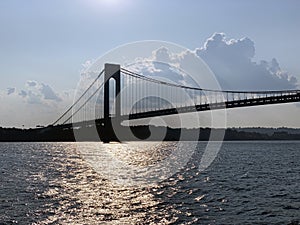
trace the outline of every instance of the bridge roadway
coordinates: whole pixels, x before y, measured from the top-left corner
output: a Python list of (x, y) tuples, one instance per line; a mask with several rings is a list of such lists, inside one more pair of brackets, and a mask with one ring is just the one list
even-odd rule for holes
[[(255, 106), (276, 104), (287, 103), (300, 102), (300, 91), (296, 91), (285, 95), (273, 96), (238, 100), (213, 103), (207, 104), (203, 104), (192, 106), (185, 106), (177, 108), (172, 108), (156, 110), (146, 112), (142, 112), (125, 115), (120, 116), (119, 121), (131, 120), (138, 119), (148, 118), (152, 117), (163, 116), (178, 114), (195, 112), (196, 111), (202, 111), (215, 110), (235, 108)], [(74, 123), (65, 124), (61, 125), (57, 125), (54, 127), (60, 127), (63, 129), (71, 129), (83, 127), (90, 127), (95, 125), (100, 126), (104, 123), (104, 119), (97, 119), (96, 121), (92, 120)]]

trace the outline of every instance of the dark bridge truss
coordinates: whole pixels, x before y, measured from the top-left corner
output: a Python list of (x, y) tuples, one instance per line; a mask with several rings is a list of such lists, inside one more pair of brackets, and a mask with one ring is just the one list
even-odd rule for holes
[(197, 111), (202, 111), (215, 110), (235, 108), (254, 106), (287, 103), (300, 102), (300, 91), (289, 95), (275, 96), (253, 99), (247, 99), (231, 101), (222, 102), (216, 103), (206, 104), (176, 108), (167, 109), (163, 110), (152, 111), (139, 113), (131, 114), (125, 117), (131, 119), (138, 119), (151, 117), (171, 115), (176, 114), (185, 113), (189, 113)]

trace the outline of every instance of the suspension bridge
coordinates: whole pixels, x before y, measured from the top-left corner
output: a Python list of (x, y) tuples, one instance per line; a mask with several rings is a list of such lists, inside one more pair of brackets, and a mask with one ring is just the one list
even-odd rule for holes
[(79, 96), (74, 103), (51, 125), (63, 129), (71, 129), (85, 127), (96, 126), (99, 130), (102, 142), (111, 142), (114, 132), (123, 121), (178, 114), (231, 108), (235, 108), (274, 104), (288, 103), (300, 101), (300, 90), (260, 91), (229, 91), (206, 89), (199, 87), (188, 86), (172, 82), (160, 80), (155, 78), (133, 72), (118, 65), (112, 64), (105, 64), (104, 68), (95, 79)]

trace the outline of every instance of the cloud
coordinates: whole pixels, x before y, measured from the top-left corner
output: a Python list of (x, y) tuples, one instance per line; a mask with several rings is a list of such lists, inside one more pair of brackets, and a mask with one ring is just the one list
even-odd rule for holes
[[(157, 79), (173, 81), (174, 83), (192, 86), (198, 85), (202, 88), (211, 89), (218, 89), (218, 85), (213, 84), (213, 80), (209, 81), (208, 74), (204, 76), (202, 72), (206, 70), (196, 60), (202, 59), (213, 73), (220, 86), (224, 90), (258, 91), (265, 90), (285, 90), (298, 88), (298, 82), (296, 78), (288, 72), (281, 69), (279, 62), (275, 58), (268, 60), (264, 60), (258, 61), (254, 59), (256, 50), (254, 41), (247, 37), (232, 39), (227, 38), (226, 33), (215, 33), (205, 41), (202, 47), (177, 53), (172, 53), (168, 48), (163, 46), (153, 51), (151, 55), (147, 58), (137, 58), (135, 64), (128, 64), (128, 69), (132, 71), (157, 78)], [(197, 76), (197, 84), (186, 74), (173, 68), (176, 68), (165, 63), (170, 63), (170, 65), (179, 66), (189, 74)]]
[[(15, 126), (19, 127), (24, 124), (27, 127), (33, 127), (37, 124), (44, 124), (46, 125), (54, 121), (64, 111), (66, 107), (72, 104), (73, 100), (74, 91), (70, 90), (67, 90), (59, 94), (58, 95), (54, 89), (49, 85), (41, 83), (34, 81), (35, 85), (30, 85), (29, 82), (25, 82), (23, 86), (18, 90), (15, 88), (10, 89), (12, 90), (7, 89), (7, 91), (0, 91), (0, 103), (3, 107), (0, 111), (0, 118), (2, 118), (1, 126)], [(22, 116), (18, 116), (20, 112), (22, 112)], [(8, 94), (8, 90), (11, 94), (7, 95)]]
[[(63, 101), (59, 94), (56, 93), (52, 88), (52, 87), (47, 84), (41, 83), (41, 84), (36, 81), (27, 81), (24, 86), (24, 89), (20, 90), (16, 96), (20, 97), (22, 99), (26, 102), (30, 104), (42, 104), (46, 105), (52, 102), (59, 102)], [(11, 95), (17, 92), (16, 88), (7, 88), (7, 95)], [(68, 93), (69, 92), (65, 92), (61, 95), (67, 98), (69, 98), (70, 97)]]
[(196, 54), (203, 59), (214, 73), (220, 84), (223, 89), (246, 90), (270, 90), (293, 89), (297, 89), (297, 80), (296, 78), (280, 68), (279, 64), (275, 58), (269, 62), (265, 60), (258, 62), (252, 61), (255, 54), (255, 44), (251, 39), (247, 38), (235, 39), (227, 40), (225, 33), (215, 33), (212, 37), (208, 38), (203, 47), (196, 49)]
[(135, 62), (126, 67), (128, 70), (156, 78), (157, 79), (172, 82), (178, 84), (194, 86), (197, 86), (193, 79), (186, 74), (182, 71), (178, 69), (178, 64), (184, 61), (183, 58), (183, 54), (187, 55), (191, 54), (197, 57), (194, 53), (190, 52), (183, 52), (179, 54), (174, 54), (170, 52), (168, 48), (164, 47), (161, 47), (152, 52), (152, 55), (148, 58), (137, 58)]
[(39, 84), (35, 81), (31, 81), (29, 79), (26, 83), (27, 86), (30, 87), (34, 87), (38, 85)]
[[(44, 102), (42, 100), (40, 95), (38, 94), (40, 93), (36, 93), (30, 90), (29, 92), (28, 90), (27, 97), (27, 103), (34, 105), (43, 105)], [(46, 105), (45, 103), (44, 105)]]
[(15, 93), (16, 89), (17, 88), (7, 88), (7, 95), (11, 95), (11, 94)]
[(40, 89), (40, 91), (43, 96), (45, 100), (52, 100), (58, 102), (62, 101), (62, 100), (54, 91), (50, 86), (42, 83)]
[(169, 52), (168, 48), (164, 47), (162, 47), (158, 49), (152, 53), (153, 55), (154, 60), (156, 61), (163, 62), (167, 62), (171, 61), (171, 56)]
[(86, 62), (82, 64), (82, 67), (80, 73), (81, 77), (83, 80), (87, 80), (95, 78), (99, 73), (99, 71), (98, 70), (94, 70), (94, 67), (92, 70), (91, 68), (93, 65), (95, 61), (94, 59), (90, 59), (92, 60), (87, 60)]
[(21, 90), (19, 93), (19, 97), (20, 96), (24, 98), (27, 97), (28, 94), (27, 93), (25, 90)]
[(96, 60), (90, 59), (92, 60), (86, 60), (82, 65), (83, 69), (82, 67), (82, 70), (87, 70), (88, 68), (92, 66), (95, 61)]

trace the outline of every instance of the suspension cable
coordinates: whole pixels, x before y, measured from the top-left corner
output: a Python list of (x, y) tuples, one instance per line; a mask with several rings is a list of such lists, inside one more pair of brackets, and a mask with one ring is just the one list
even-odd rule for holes
[(98, 80), (104, 72), (104, 68), (96, 78), (85, 91), (70, 107), (53, 123), (51, 124), (54, 125), (58, 123), (56, 122), (59, 122), (66, 114), (70, 112), (73, 108), (84, 96), (92, 87)]
[(95, 91), (82, 105), (73, 113), (72, 114), (71, 116), (66, 119), (63, 123), (63, 125), (66, 124), (67, 120), (68, 121), (74, 116), (88, 103), (95, 95), (103, 86), (104, 84), (103, 82)]
[(253, 94), (266, 94), (287, 93), (291, 93), (291, 92), (295, 93), (299, 93), (300, 91), (300, 90), (289, 90), (273, 91), (275, 90), (269, 91), (244, 91), (220, 90), (206, 89), (188, 86), (176, 84), (173, 84), (168, 82), (162, 81), (149, 77), (133, 72), (123, 68), (121, 68), (121, 70), (124, 74), (146, 80), (154, 83), (163, 84), (169, 86), (177, 87), (181, 88), (194, 90), (211, 92), (228, 93), (234, 93)]

